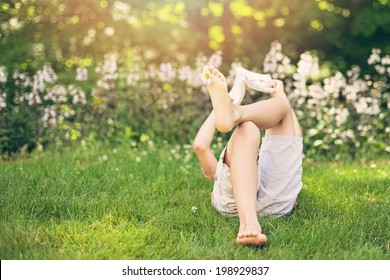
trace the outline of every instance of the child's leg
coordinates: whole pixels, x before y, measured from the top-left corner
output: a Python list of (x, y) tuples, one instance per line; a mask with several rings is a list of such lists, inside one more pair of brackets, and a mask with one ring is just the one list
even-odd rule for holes
[[(228, 132), (237, 124), (247, 121), (251, 121), (257, 125), (259, 129), (268, 129), (276, 126), (284, 119), (287, 114), (290, 114), (290, 107), (289, 102), (283, 90), (283, 86), (274, 80), (272, 85), (275, 89), (275, 97), (269, 99), (264, 101), (261, 101), (244, 106), (239, 106), (230, 102), (227, 92), (227, 86), (226, 79), (216, 68), (213, 71), (212, 83), (207, 86), (216, 115), (216, 128), (222, 132)], [(209, 71), (209, 67), (205, 67), (203, 71)]]
[(257, 199), (258, 179), (257, 160), (260, 141), (260, 132), (256, 125), (250, 122), (244, 122), (237, 127), (229, 141), (225, 158), (225, 162), (230, 168), (231, 178), (236, 205), (240, 222), (240, 226), (236, 241), (239, 244), (248, 244), (259, 245), (264, 243), (268, 240), (263, 233), (257, 217), (256, 208)]
[[(212, 180), (214, 179), (215, 172), (217, 164), (217, 160), (214, 155), (210, 148), (211, 143), (214, 135), (216, 122), (214, 112), (212, 112), (202, 125), (197, 134), (194, 140), (193, 145), (194, 150), (199, 160), (203, 170), (204, 175), (209, 179)], [(237, 70), (236, 76), (233, 87), (229, 93), (231, 101), (235, 104), (239, 104), (245, 94), (245, 79), (250, 79), (255, 80), (264, 79), (264, 75), (252, 72), (241, 67), (240, 66)]]

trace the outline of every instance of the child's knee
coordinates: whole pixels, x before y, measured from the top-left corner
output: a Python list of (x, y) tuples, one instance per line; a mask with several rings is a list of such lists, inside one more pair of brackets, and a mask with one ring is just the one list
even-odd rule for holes
[(258, 128), (253, 122), (248, 121), (240, 124), (237, 129), (238, 135), (238, 137), (242, 138), (245, 141), (249, 141), (258, 143), (259, 141), (260, 143), (260, 132)]

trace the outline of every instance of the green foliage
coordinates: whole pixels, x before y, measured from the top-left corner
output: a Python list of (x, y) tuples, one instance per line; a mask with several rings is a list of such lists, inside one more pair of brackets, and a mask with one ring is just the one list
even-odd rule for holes
[(105, 53), (112, 51), (122, 53), (134, 47), (141, 47), (154, 61), (158, 63), (178, 57), (190, 57), (199, 52), (210, 54), (217, 50), (222, 50), (226, 61), (230, 64), (237, 58), (243, 61), (250, 61), (253, 67), (263, 57), (272, 41), (279, 40), (284, 44), (290, 57), (298, 59), (299, 54), (307, 50), (315, 49), (321, 54), (321, 58), (337, 62), (339, 69), (343, 71), (355, 64), (364, 65), (364, 59), (374, 47), (389, 52), (389, 15), (390, 5), (388, 1), (342, 0), (326, 1), (281, 0), (267, 1), (241, 0), (227, 1), (191, 1), (187, 0), (165, 1), (139, 1), (91, 0), (75, 2), (70, 0), (30, 1), (8, 0), (0, 4), (1, 33), (0, 48), (5, 55), (0, 56), (0, 64), (25, 71), (31, 68), (38, 69), (46, 61), (50, 61), (56, 70), (78, 66), (87, 67), (102, 60)]
[[(328, 73), (307, 80), (304, 91), (317, 82), (323, 89), (325, 80), (341, 73), (346, 78), (351, 65), (359, 65), (362, 74), (359, 78), (370, 88), (358, 91), (358, 98), (371, 106), (375, 99), (380, 109), (376, 120), (375, 114), (355, 113), (355, 106), (345, 98), (352, 81), (340, 88), (340, 97), (333, 96), (312, 121), (309, 117), (314, 108), (293, 102), (302, 114), (298, 115), (306, 132), (314, 128), (318, 133), (307, 138), (305, 145), (309, 156), (319, 153), (334, 156), (340, 151), (354, 154), (357, 148), (367, 147), (378, 152), (388, 151), (388, 96), (388, 88), (389, 18), (389, 1), (379, 1), (313, 1), (291, 0), (260, 1), (246, 0), (222, 1), (138, 1), (90, 0), (77, 2), (69, 0), (31, 1), (7, 0), (0, 3), (0, 66), (5, 66), (7, 78), (5, 83), (0, 82), (0, 148), (2, 153), (14, 153), (23, 147), (28, 150), (54, 144), (98, 140), (114, 144), (131, 139), (137, 141), (142, 133), (152, 138), (188, 144), (211, 108), (208, 97), (198, 83), (180, 78), (181, 72), (191, 71), (192, 80), (197, 79), (201, 64), (211, 62), (200, 54), (211, 54), (218, 50), (223, 52), (224, 63), (220, 66), (223, 72), (233, 71), (237, 60), (248, 68), (267, 72), (262, 63), (271, 43), (276, 39), (284, 44), (284, 53), (292, 60), (291, 69), (282, 77), (287, 85), (294, 83), (294, 75), (302, 53), (311, 49), (321, 60), (321, 69)], [(44, 89), (36, 91), (31, 82), (46, 65), (50, 65), (58, 78)], [(24, 99), (31, 94), (42, 99), (51, 91), (61, 92), (64, 88), (68, 97), (67, 102), (46, 101), (31, 105)], [(326, 116), (333, 108), (338, 111), (346, 107), (349, 112), (348, 123), (336, 129), (336, 115)], [(382, 49), (380, 65), (369, 66), (366, 62), (373, 47)], [(70, 85), (85, 94), (85, 104), (73, 104)], [(345, 139), (341, 148), (339, 138), (330, 135), (338, 134), (352, 129), (356, 138)], [(21, 73), (30, 79), (29, 86), (16, 85), (15, 73)], [(81, 81), (74, 81), (77, 68), (88, 69), (88, 79)], [(56, 115), (51, 126), (45, 120), (49, 113)], [(371, 132), (364, 135), (358, 130), (359, 126)], [(103, 68), (107, 63), (106, 72), (95, 71), (96, 68)], [(324, 126), (333, 128), (332, 132), (324, 132)], [(320, 146), (312, 145), (317, 140), (324, 141)], [(247, 102), (257, 100), (256, 96), (247, 98)], [(292, 85), (288, 93), (298, 89)], [(174, 76), (160, 78), (160, 74)], [(8, 104), (2, 110), (2, 102)], [(116, 68), (112, 72), (108, 66)]]
[[(32, 76), (27, 73), (19, 72), (9, 73), (6, 81), (6, 68), (0, 67), (3, 91), (0, 97), (0, 144), (2, 153), (15, 154), (20, 149), (30, 151), (35, 148), (44, 148), (50, 144), (82, 143), (86, 141), (103, 141), (114, 145), (120, 143), (130, 141), (142, 141), (142, 135), (147, 135), (152, 141), (168, 141), (182, 144), (191, 142), (197, 130), (212, 108), (205, 87), (201, 86), (199, 75), (202, 66), (209, 63), (219, 66), (223, 60), (219, 52), (209, 57), (197, 56), (195, 66), (176, 63), (153, 64), (135, 50), (124, 57), (116, 53), (107, 53), (103, 61), (95, 69), (77, 68), (75, 72), (62, 73), (59, 78), (50, 66), (46, 65)], [(290, 64), (290, 59), (282, 53), (282, 46), (275, 41), (266, 57), (262, 71), (269, 73), (275, 78), (284, 80), (287, 92), (304, 132), (305, 155), (309, 157), (326, 156), (338, 159), (347, 154), (354, 156), (360, 149), (376, 154), (390, 151), (388, 143), (388, 105), (387, 92), (389, 87), (387, 74), (390, 70), (388, 56), (383, 57), (380, 50), (374, 50), (368, 60), (377, 73), (372, 76), (360, 74), (360, 67), (354, 66), (345, 76), (339, 72), (332, 76), (322, 70), (316, 57), (307, 52), (302, 54), (297, 66)], [(250, 91), (245, 101), (250, 104), (262, 97)], [(237, 64), (234, 63), (228, 77), (228, 81), (233, 81)], [(71, 84), (63, 85), (60, 80)]]

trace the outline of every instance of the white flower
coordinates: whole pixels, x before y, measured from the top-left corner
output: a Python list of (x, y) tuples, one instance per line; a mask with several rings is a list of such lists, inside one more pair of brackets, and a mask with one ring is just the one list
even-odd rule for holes
[(347, 71), (347, 75), (351, 82), (352, 81), (356, 81), (358, 78), (360, 74), (361, 70), (359, 66), (353, 65), (355, 66), (352, 66), (350, 70)]
[(280, 43), (276, 41), (271, 44), (271, 48), (269, 52), (266, 54), (263, 65), (263, 72), (271, 74), (272, 77), (277, 79), (281, 79), (285, 78), (286, 74), (288, 73), (291, 66), (290, 63), (290, 59), (282, 53), (282, 47)]
[(104, 61), (102, 65), (100, 67), (96, 67), (96, 72), (104, 75), (105, 80), (111, 79), (115, 80), (119, 77), (116, 73), (116, 72), (118, 68), (117, 62), (120, 56), (116, 53), (106, 53), (104, 57)]
[(37, 72), (42, 75), (42, 79), (45, 83), (49, 84), (52, 84), (56, 82), (57, 80), (57, 74), (56, 74), (51, 66), (46, 64), (42, 69), (42, 70)]
[(86, 81), (88, 78), (88, 71), (87, 69), (82, 67), (78, 67), (76, 70), (76, 76), (75, 80), (78, 81)]
[(349, 113), (348, 109), (344, 108), (337, 108), (336, 110), (336, 114), (335, 121), (336, 119), (336, 124), (338, 127), (345, 123), (349, 115)]
[(201, 76), (201, 80), (202, 84), (206, 85), (210, 85), (212, 82), (211, 77), (212, 79), (213, 74), (207, 73), (202, 73), (200, 74)]
[(338, 72), (332, 77), (328, 78), (324, 80), (324, 90), (330, 94), (335, 98), (337, 99), (339, 96), (340, 91), (346, 86), (346, 80), (342, 73)]
[(0, 111), (2, 108), (6, 108), (7, 105), (5, 101), (6, 97), (6, 93), (4, 91), (1, 95), (0, 93)]
[(219, 51), (215, 53), (209, 58), (208, 64), (207, 62), (208, 65), (212, 65), (216, 68), (218, 68), (222, 63), (222, 51)]
[(163, 82), (170, 82), (174, 79), (176, 75), (176, 71), (171, 63), (162, 63), (161, 65), (160, 63), (159, 69), (160, 71), (158, 73), (159, 80)]
[(381, 63), (383, 65), (390, 65), (390, 56), (388, 55), (386, 55), (386, 56), (382, 58)]
[(195, 213), (198, 209), (196, 206), (194, 206), (191, 208), (192, 212), (194, 212)]
[(312, 56), (310, 52), (306, 52), (300, 55), (300, 60), (298, 63), (297, 73), (298, 73), (300, 77), (304, 79), (308, 77), (315, 77), (319, 75), (319, 69), (318, 58), (313, 56)]
[(369, 65), (372, 65), (377, 63), (381, 61), (381, 56), (380, 58), (381, 50), (379, 49), (374, 49), (376, 48), (372, 49), (372, 52), (370, 56), (367, 61)]
[(131, 86), (135, 86), (137, 83), (137, 82), (141, 80), (140, 74), (136, 73), (129, 73), (126, 79), (127, 83), (127, 85)]
[(183, 81), (187, 81), (188, 84), (192, 79), (192, 73), (193, 75), (191, 68), (188, 66), (186, 66), (179, 69), (179, 80)]
[(384, 66), (380, 65), (375, 65), (375, 69), (377, 73), (382, 75), (385, 74), (386, 70), (386, 68)]
[(51, 106), (43, 108), (43, 115), (41, 119), (42, 122), (44, 127), (46, 128), (50, 126), (55, 126), (57, 122), (57, 113), (56, 113), (54, 105), (51, 105)]
[(0, 83), (5, 83), (7, 80), (7, 76), (6, 71), (4, 66), (0, 67)]

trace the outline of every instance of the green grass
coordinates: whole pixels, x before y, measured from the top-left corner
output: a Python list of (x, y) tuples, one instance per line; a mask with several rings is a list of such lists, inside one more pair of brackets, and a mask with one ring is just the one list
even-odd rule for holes
[[(269, 242), (261, 248), (235, 245), (234, 241), (238, 226), (238, 219), (222, 217), (210, 205), (210, 192), (213, 184), (203, 178), (198, 165), (189, 147), (179, 149), (136, 148), (119, 147), (116, 151), (103, 146), (36, 153), (27, 159), (0, 163), (0, 255), (1, 259), (389, 259), (390, 236), (389, 229), (390, 174), (389, 161), (376, 162), (375, 168), (369, 163), (327, 164), (304, 165), (304, 187), (298, 199), (299, 205), (291, 215), (280, 219), (260, 218), (264, 233), (268, 236)], [(191, 210), (192, 206), (198, 207), (196, 213)]]

